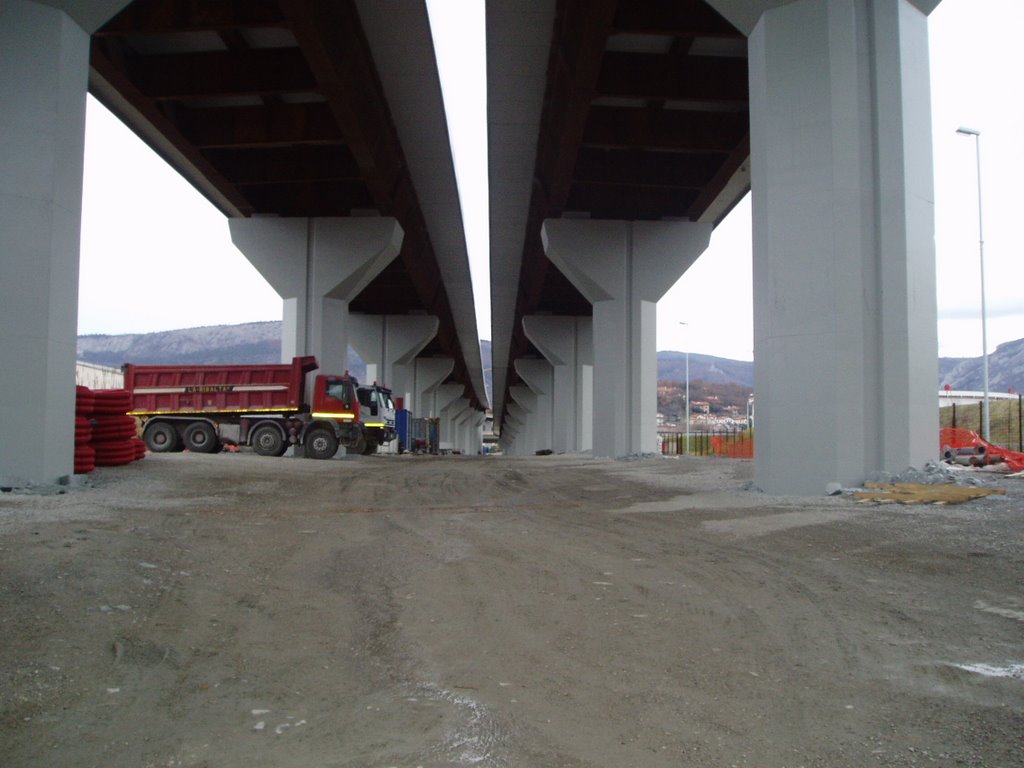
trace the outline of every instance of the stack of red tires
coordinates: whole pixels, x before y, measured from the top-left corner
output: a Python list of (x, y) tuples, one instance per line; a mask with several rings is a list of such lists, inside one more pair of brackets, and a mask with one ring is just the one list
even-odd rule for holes
[(84, 474), (92, 471), (95, 467), (96, 454), (91, 445), (92, 435), (92, 424), (91, 419), (95, 405), (95, 397), (89, 387), (77, 386), (76, 391), (75, 449), (74, 458), (74, 474)]
[[(118, 466), (127, 464), (144, 456), (146, 452), (145, 443), (136, 436), (136, 426), (134, 418), (125, 414), (131, 407), (131, 395), (125, 390), (90, 390), (84, 387), (78, 387), (76, 414), (76, 437), (75, 470), (76, 474), (89, 472), (97, 466)], [(86, 438), (83, 444), (79, 441)]]

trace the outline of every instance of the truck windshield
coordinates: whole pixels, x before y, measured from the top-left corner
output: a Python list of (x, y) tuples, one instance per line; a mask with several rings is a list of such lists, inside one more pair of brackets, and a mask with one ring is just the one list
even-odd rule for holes
[(327, 382), (326, 392), (327, 396), (342, 401), (347, 402), (351, 402), (351, 383), (342, 379), (332, 379)]

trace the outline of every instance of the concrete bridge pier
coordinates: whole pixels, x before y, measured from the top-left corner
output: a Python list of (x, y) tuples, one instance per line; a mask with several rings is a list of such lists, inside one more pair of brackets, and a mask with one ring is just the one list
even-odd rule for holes
[(504, 430), (505, 424), (503, 420), (503, 436), (507, 434), (507, 445), (506, 452), (512, 456), (526, 455), (524, 425), (523, 420), (525, 416), (523, 408), (514, 402), (508, 403), (507, 415), (508, 429)]
[(937, 349), (933, 195), (927, 17), (907, 0), (800, 0), (762, 13), (749, 38), (754, 273), (755, 387), (758, 410), (755, 474), (758, 485), (768, 492), (819, 494), (833, 480), (845, 486), (859, 484), (874, 470), (902, 471), (937, 456), (936, 369)]
[(594, 377), (601, 382), (594, 390), (593, 454), (615, 457), (656, 452), (656, 303), (707, 247), (710, 239), (712, 224), (676, 221), (648, 222), (566, 219), (549, 219), (543, 223), (542, 236), (546, 254), (593, 305)]
[(354, 313), (349, 316), (351, 345), (367, 364), (367, 382), (376, 381), (392, 390), (393, 396), (403, 398), (405, 409), (414, 410), (413, 382), (415, 375), (413, 363), (417, 355), (435, 337), (439, 324), (438, 317), (423, 315), (373, 315)]
[(520, 431), (516, 438), (517, 455), (532, 455), (540, 448), (538, 434), (538, 417), (537, 396), (527, 385), (514, 385), (509, 388), (510, 395), (513, 401), (509, 408), (515, 408), (514, 413), (520, 425)]
[(438, 413), (435, 394), (437, 389), (448, 377), (454, 369), (454, 362), (451, 358), (440, 357), (436, 358), (417, 358), (414, 362), (414, 380), (413, 385), (415, 409), (414, 416), (421, 418), (437, 417)]
[(0, 356), (10, 363), (0, 367), (0, 436), (0, 486), (66, 482), (74, 472), (75, 371), (86, 98), (89, 67), (89, 35), (128, 1), (34, 3), (28, 0), (5, 0), (0, 6), (0, 169)]
[(578, 317), (537, 315), (524, 317), (524, 330), (527, 337), (552, 366), (552, 450), (558, 453), (590, 450), (592, 444), (593, 352), (591, 317)]
[(478, 437), (479, 433), (477, 426), (483, 415), (474, 408), (468, 407), (460, 416), (455, 425), (457, 439), (456, 444), (459, 450), (468, 455), (477, 455), (480, 451), (481, 441)]
[(438, 442), (452, 443), (451, 416), (461, 410), (459, 402), (466, 388), (460, 384), (440, 384), (432, 394), (432, 409), (431, 416), (438, 418)]
[(545, 449), (553, 450), (554, 399), (553, 394), (553, 366), (545, 359), (517, 359), (514, 364), (516, 371), (533, 393), (535, 405), (530, 419), (536, 446), (535, 450)]
[(404, 233), (396, 219), (389, 217), (359, 218), (253, 218), (228, 220), (232, 241), (284, 300), (281, 355), (284, 362), (297, 355), (316, 355), (322, 372), (341, 373), (346, 369), (349, 332), (348, 305), (399, 252)]
[(442, 414), (441, 421), (441, 440), (450, 444), (453, 450), (462, 450), (458, 425), (471, 408), (469, 399), (460, 396), (449, 405)]

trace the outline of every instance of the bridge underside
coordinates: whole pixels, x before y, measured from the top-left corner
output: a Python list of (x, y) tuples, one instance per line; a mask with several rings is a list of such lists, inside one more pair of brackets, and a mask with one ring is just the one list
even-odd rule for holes
[[(856, 483), (876, 469), (900, 470), (935, 456), (935, 302), (926, 15), (938, 1), (719, 0), (672, 2), (538, 0), (489, 3), (488, 10), (490, 184), (495, 416), (509, 450), (525, 453), (554, 446), (616, 457), (655, 450), (654, 305), (706, 246), (709, 232), (748, 190), (753, 190), (756, 394), (758, 399), (757, 478), (766, 490), (815, 494), (829, 482)], [(574, 418), (590, 422), (591, 433), (566, 424)], [(797, 445), (814, 456), (791, 461)]]
[[(902, 469), (934, 455), (935, 306), (926, 19), (936, 0), (493, 0), (487, 4), (488, 82), (495, 418), (508, 448), (520, 451), (553, 445), (615, 456), (653, 450), (654, 305), (706, 246), (711, 230), (749, 189), (753, 190), (758, 482), (769, 491), (819, 492), (827, 482), (856, 483), (874, 469)], [(231, 3), (8, 0), (0, 30), (0, 83), (6, 108), (0, 156), (11, 171), (0, 180), (0, 244), (11, 266), (0, 287), (0, 352), (24, 364), (1, 375), (3, 433), (28, 436), (26, 444), (0, 444), (0, 479), (55, 479), (70, 473), (84, 93), (88, 87), (233, 220), (234, 236), (284, 299), (292, 349), (337, 357), (341, 338), (379, 353), (373, 364), (405, 381), (406, 392), (458, 432), (486, 402), (461, 216), (426, 10), (421, 0), (259, 0)], [(797, 470), (789, 459), (798, 446), (804, 459)]]

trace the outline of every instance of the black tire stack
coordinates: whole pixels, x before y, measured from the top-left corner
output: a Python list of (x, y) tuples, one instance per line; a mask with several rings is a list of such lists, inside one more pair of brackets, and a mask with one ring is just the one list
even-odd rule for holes
[[(125, 413), (131, 408), (131, 395), (125, 390), (90, 390), (84, 387), (78, 387), (76, 414), (76, 439), (75, 474), (87, 473), (97, 466), (121, 466), (144, 457), (146, 452), (145, 443), (137, 437), (137, 430), (134, 418)], [(84, 445), (80, 445), (79, 439), (88, 435)]]

